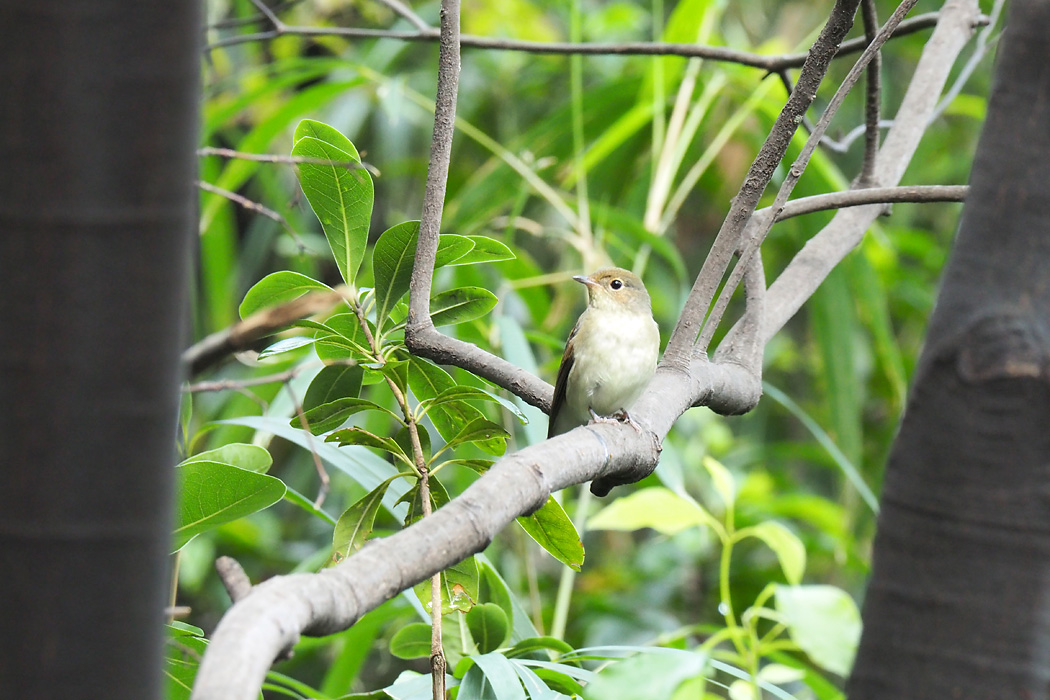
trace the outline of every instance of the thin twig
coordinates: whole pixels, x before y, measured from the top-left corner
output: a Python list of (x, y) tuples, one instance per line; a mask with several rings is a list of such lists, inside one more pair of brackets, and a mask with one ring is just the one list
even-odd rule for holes
[[(910, 186), (870, 188), (821, 194), (790, 201), (782, 208), (775, 222), (815, 212), (879, 203), (889, 204), (898, 203), (964, 202), (970, 187), (963, 186)], [(772, 208), (757, 210), (756, 215), (768, 216)]]
[(890, 37), (895, 26), (901, 22), (906, 14), (916, 4), (917, 0), (903, 0), (854, 65), (828, 104), (799, 155), (789, 169), (772, 206), (773, 216), (760, 224), (760, 228), (749, 238), (740, 254), (739, 262), (729, 275), (708, 315), (697, 341), (697, 351), (705, 352), (737, 286), (741, 280), (751, 257), (756, 254), (780, 212), (805, 169), (823, 134), (848, 93), (860, 78), (869, 62), (877, 55), (881, 47)]
[[(461, 47), (543, 54), (620, 55), (670, 56), (707, 59), (738, 64), (774, 73), (787, 68), (797, 68), (803, 65), (808, 54), (798, 53), (770, 56), (721, 47), (678, 43), (646, 42), (600, 43), (541, 42), (485, 37), (473, 35), (461, 35)], [(413, 42), (433, 42), (439, 40), (439, 34), (432, 29), (425, 31), (407, 31), (361, 28), (287, 26), (275, 17), (271, 20), (274, 30), (234, 36), (208, 44), (206, 51), (248, 42), (272, 40), (283, 35), (312, 36), (339, 36), (351, 38), (384, 38)], [(936, 25), (937, 13), (928, 13), (901, 24), (894, 36), (899, 37)], [(840, 56), (863, 51), (868, 39), (861, 37), (841, 43), (836, 55)], [(252, 0), (259, 7), (259, 0)]]
[(251, 591), (252, 586), (250, 580), (242, 567), (235, 558), (227, 556), (221, 556), (215, 560), (215, 567), (220, 579), (234, 604), (245, 598)]
[(289, 164), (301, 164), (301, 163), (342, 167), (349, 169), (365, 169), (374, 176), (381, 176), (380, 171), (373, 164), (353, 161), (344, 161), (301, 156), (289, 156), (273, 154), (259, 154), (249, 153), (227, 148), (213, 147), (202, 147), (197, 150), (197, 156), (214, 156), (259, 162)]
[(408, 21), (421, 32), (431, 32), (435, 30), (428, 24), (408, 6), (398, 0), (378, 0), (383, 4)]
[[(881, 55), (877, 52), (872, 58), (867, 68), (865, 110), (865, 151), (858, 182), (861, 187), (874, 186), (873, 177), (875, 161), (879, 146), (879, 129), (881, 106)], [(873, 41), (878, 30), (878, 19), (874, 0), (862, 0), (861, 9), (866, 37), (869, 43)]]
[(320, 480), (319, 492), (313, 504), (315, 509), (319, 510), (323, 504), (330, 487), (330, 479), (317, 451), (308, 421), (303, 410), (302, 405), (291, 386), (290, 382), (285, 381), (284, 387), (292, 400), (295, 411), (305, 435), (305, 441), (313, 459), (314, 464)]
[(197, 181), (197, 186), (203, 190), (218, 195), (235, 203), (246, 209), (263, 215), (280, 224), (295, 242), (300, 252), (304, 253), (308, 250), (304, 242), (298, 234), (281, 214), (257, 202), (237, 193), (219, 187), (204, 181)]
[(734, 253), (739, 247), (744, 230), (762, 194), (787, 150), (788, 145), (803, 116), (815, 98), (818, 87), (829, 67), (839, 45), (851, 27), (859, 0), (837, 0), (829, 18), (810, 51), (797, 84), (777, 118), (767, 138), (753, 162), (736, 196), (689, 294), (682, 313), (665, 349), (663, 363), (672, 364), (685, 372), (692, 362), (694, 344), (711, 302)]

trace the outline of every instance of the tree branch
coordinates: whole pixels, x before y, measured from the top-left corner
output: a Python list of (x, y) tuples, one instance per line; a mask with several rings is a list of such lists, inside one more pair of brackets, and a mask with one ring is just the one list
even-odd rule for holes
[[(802, 66), (809, 54), (797, 53), (770, 56), (727, 48), (692, 44), (652, 42), (593, 43), (555, 42), (540, 42), (466, 35), (461, 35), (461, 46), (470, 48), (549, 54), (656, 56), (678, 56), (739, 64), (772, 73)], [(360, 39), (373, 38), (385, 38), (411, 42), (439, 42), (440, 33), (433, 27), (411, 31), (359, 28), (293, 26), (284, 24), (270, 10), (265, 14), (274, 28), (268, 31), (233, 36), (208, 44), (206, 51), (251, 42), (272, 40), (284, 35), (309, 36), (337, 36)], [(901, 24), (893, 36), (900, 37), (934, 26), (937, 22), (937, 13), (926, 13)], [(835, 55), (840, 56), (863, 51), (868, 42), (865, 37), (842, 42)]]
[(766, 140), (752, 164), (736, 196), (686, 301), (683, 311), (666, 347), (663, 361), (684, 368), (690, 365), (693, 354), (693, 346), (714, 295), (734, 253), (738, 249), (743, 232), (762, 194), (787, 150), (788, 145), (803, 116), (816, 96), (817, 90), (841, 42), (852, 26), (853, 18), (860, 0), (838, 0), (832, 10), (831, 15), (810, 51), (796, 86), (774, 124)]

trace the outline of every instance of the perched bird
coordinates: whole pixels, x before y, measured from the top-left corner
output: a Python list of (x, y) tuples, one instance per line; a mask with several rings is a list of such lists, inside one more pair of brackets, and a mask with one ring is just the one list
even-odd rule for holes
[(605, 268), (586, 276), (573, 276), (575, 280), (587, 286), (588, 304), (569, 336), (557, 377), (550, 415), (548, 438), (566, 432), (589, 421), (614, 416), (631, 423), (627, 410), (638, 398), (654, 374), (659, 354), (659, 329), (652, 316), (650, 297), (640, 279), (629, 271), (619, 268)]

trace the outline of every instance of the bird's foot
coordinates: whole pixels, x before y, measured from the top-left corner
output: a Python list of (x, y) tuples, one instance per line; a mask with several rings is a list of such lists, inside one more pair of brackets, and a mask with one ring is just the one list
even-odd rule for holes
[(627, 410), (622, 408), (608, 417), (599, 415), (592, 409), (588, 409), (592, 418), (592, 423), (611, 423), (626, 424), (630, 426), (639, 433), (643, 432), (641, 428), (631, 417)]

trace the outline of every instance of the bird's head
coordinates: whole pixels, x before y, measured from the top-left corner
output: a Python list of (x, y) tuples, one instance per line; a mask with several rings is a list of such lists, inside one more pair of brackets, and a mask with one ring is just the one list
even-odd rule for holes
[(596, 309), (624, 311), (651, 315), (651, 304), (649, 295), (641, 279), (630, 271), (620, 268), (603, 268), (587, 276), (578, 275), (573, 277), (574, 280), (587, 286), (589, 307)]

